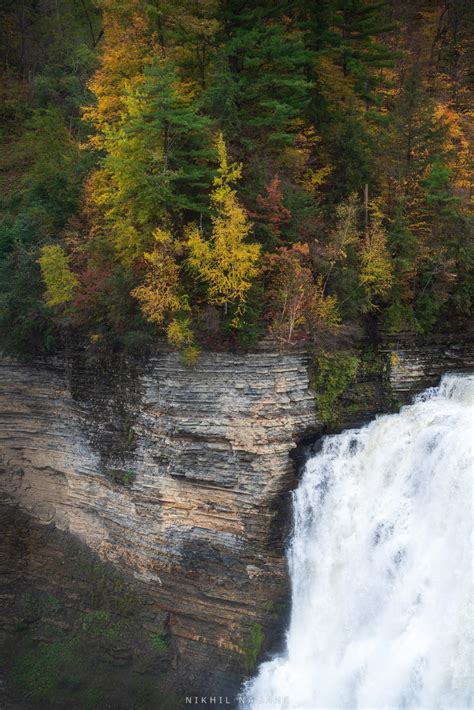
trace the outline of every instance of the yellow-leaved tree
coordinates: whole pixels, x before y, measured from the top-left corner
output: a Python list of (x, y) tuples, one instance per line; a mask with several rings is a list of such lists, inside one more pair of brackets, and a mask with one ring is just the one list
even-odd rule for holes
[(136, 0), (126, 3), (116, 2), (116, 0), (101, 0), (103, 23), (103, 39), (101, 45), (100, 64), (88, 86), (95, 97), (95, 102), (83, 108), (83, 117), (97, 129), (88, 141), (95, 148), (102, 149), (112, 128), (122, 121), (126, 107), (126, 96), (132, 88), (143, 81), (143, 68), (151, 63), (157, 51), (156, 40), (150, 28), (150, 23), (145, 4)]
[(156, 245), (153, 251), (144, 253), (144, 258), (147, 263), (148, 269), (143, 284), (132, 290), (131, 295), (140, 302), (141, 309), (147, 320), (159, 326), (163, 325), (167, 315), (183, 308), (183, 300), (179, 293), (180, 283), (180, 267), (173, 252), (173, 238), (168, 232), (159, 228), (154, 233)]
[(187, 245), (189, 250), (188, 263), (195, 274), (207, 284), (209, 303), (223, 306), (226, 312), (229, 305), (235, 305), (235, 313), (231, 324), (236, 328), (245, 309), (246, 297), (254, 279), (259, 273), (260, 245), (247, 242), (252, 227), (245, 210), (239, 202), (233, 185), (241, 176), (242, 166), (228, 161), (227, 151), (223, 136), (219, 134), (216, 143), (219, 166), (214, 182), (214, 189), (211, 195), (212, 221), (212, 231), (210, 240), (206, 240), (200, 228), (194, 225), (187, 229)]
[(131, 291), (131, 295), (139, 301), (142, 312), (147, 320), (160, 327), (166, 327), (168, 341), (182, 351), (182, 355), (185, 363), (191, 365), (197, 360), (200, 351), (195, 342), (191, 319), (189, 315), (190, 309), (186, 296), (183, 291), (181, 280), (181, 268), (177, 258), (179, 250), (170, 233), (160, 228), (154, 230), (155, 248), (150, 252), (144, 253), (144, 258), (147, 264), (147, 272), (143, 283)]
[(42, 247), (41, 251), (41, 255), (38, 260), (47, 290), (46, 299), (48, 306), (52, 307), (66, 304), (72, 300), (79, 284), (78, 280), (71, 270), (69, 264), (70, 258), (59, 245), (47, 245)]
[(360, 262), (359, 281), (365, 294), (366, 302), (362, 309), (366, 312), (377, 310), (389, 292), (393, 282), (393, 266), (387, 244), (387, 234), (382, 223), (382, 215), (377, 209), (373, 207), (372, 219), (360, 249)]

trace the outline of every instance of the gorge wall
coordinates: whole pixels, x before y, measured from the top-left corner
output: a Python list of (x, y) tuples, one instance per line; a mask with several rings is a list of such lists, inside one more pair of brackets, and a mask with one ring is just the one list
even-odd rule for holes
[[(322, 433), (315, 416), (316, 396), (310, 388), (310, 360), (306, 355), (263, 352), (246, 354), (210, 353), (202, 355), (194, 369), (184, 368), (177, 353), (162, 353), (143, 363), (118, 358), (104, 360), (79, 351), (64, 361), (25, 365), (5, 359), (0, 362), (0, 435), (2, 515), (6, 522), (1, 555), (5, 583), (0, 595), (4, 607), (0, 631), (8, 656), (12, 634), (27, 627), (35, 643), (50, 639), (42, 626), (45, 615), (18, 609), (18, 599), (35, 585), (49, 598), (62, 591), (67, 609), (82, 604), (81, 630), (92, 613), (107, 614), (118, 600), (130, 598), (129, 581), (145, 604), (137, 604), (136, 629), (113, 639), (108, 626), (99, 645), (113, 665), (138, 673), (163, 674), (179, 692), (177, 708), (189, 693), (234, 693), (244, 675), (250, 673), (260, 651), (277, 646), (288, 595), (284, 542), (288, 529), (289, 491), (295, 486), (296, 470), (291, 455), (299, 443)], [(404, 401), (412, 394), (436, 383), (441, 372), (451, 369), (474, 369), (473, 339), (449, 337), (424, 345), (414, 338), (402, 336), (384, 341), (381, 351), (387, 365), (383, 379), (374, 383), (383, 395), (367, 413), (362, 400), (347, 421), (385, 408), (383, 402)], [(125, 581), (105, 582), (115, 569), (125, 573)], [(146, 653), (147, 638), (155, 639), (155, 656)], [(57, 626), (66, 623), (49, 611), (46, 617)], [(19, 707), (10, 695), (1, 707)], [(110, 575), (100, 571), (100, 560), (110, 565)], [(96, 589), (94, 601), (79, 595)]]
[(388, 383), (391, 394), (399, 403), (404, 404), (408, 402), (413, 395), (429, 387), (437, 384), (441, 375), (449, 371), (474, 371), (474, 331), (442, 334), (425, 339), (408, 334), (400, 334), (396, 336), (385, 336), (382, 347), (389, 361), (389, 379)]
[(315, 430), (314, 397), (308, 386), (307, 357), (261, 353), (244, 355), (205, 354), (193, 369), (184, 368), (177, 354), (161, 354), (141, 366), (118, 359), (112, 362), (77, 354), (65, 366), (61, 362), (30, 366), (4, 361), (0, 365), (1, 487), (4, 499), (19, 506), (36, 524), (74, 534), (101, 558), (130, 573), (151, 597), (156, 628), (163, 630), (170, 642), (170, 666), (180, 678), (186, 679), (186, 691), (234, 689), (255, 660), (263, 634), (270, 645), (279, 610), (286, 602), (286, 568), (282, 547), (286, 529), (282, 503), (296, 476), (290, 453), (300, 438)]

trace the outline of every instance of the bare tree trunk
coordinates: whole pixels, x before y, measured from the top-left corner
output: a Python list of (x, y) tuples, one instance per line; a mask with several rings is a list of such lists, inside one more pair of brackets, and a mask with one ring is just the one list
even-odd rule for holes
[(366, 234), (368, 230), (368, 224), (369, 202), (369, 190), (368, 183), (366, 183), (364, 187), (364, 227)]
[(57, 15), (59, 28), (61, 37), (64, 39), (64, 32), (63, 28), (61, 15), (58, 0), (55, 0), (56, 13)]

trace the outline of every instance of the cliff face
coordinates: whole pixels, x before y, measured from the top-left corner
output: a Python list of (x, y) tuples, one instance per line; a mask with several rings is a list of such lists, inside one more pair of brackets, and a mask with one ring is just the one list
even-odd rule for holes
[(389, 384), (391, 396), (403, 404), (408, 402), (413, 395), (437, 384), (441, 375), (449, 371), (474, 371), (474, 332), (465, 333), (444, 334), (425, 340), (409, 334), (402, 334), (395, 336), (387, 336), (384, 340), (384, 349), (390, 359)]
[(165, 354), (140, 367), (118, 361), (104, 364), (78, 357), (65, 369), (60, 365), (34, 368), (4, 361), (0, 368), (1, 487), (5, 497), (19, 505), (37, 523), (73, 533), (102, 558), (131, 573), (149, 592), (164, 615), (171, 641), (173, 666), (196, 687), (211, 683), (216, 690), (237, 683), (259, 649), (254, 647), (262, 630), (270, 643), (277, 609), (286, 599), (286, 568), (281, 546), (286, 529), (281, 518), (282, 500), (293, 485), (295, 473), (289, 454), (301, 437), (315, 429), (314, 398), (308, 387), (307, 363), (304, 357), (261, 353), (242, 356), (211, 354), (201, 357), (195, 369), (185, 369), (176, 354)]
[[(319, 434), (307, 356), (270, 353), (203, 355), (193, 369), (184, 368), (177, 354), (163, 354), (141, 364), (117, 359), (103, 361), (78, 353), (66, 363), (25, 365), (5, 360), (0, 362), (0, 493), (6, 527), (0, 556), (5, 578), (23, 592), (35, 584), (43, 594), (64, 591), (66, 608), (80, 607), (86, 619), (91, 612), (90, 588), (101, 612), (124, 595), (122, 582), (105, 593), (102, 580), (111, 576), (103, 571), (84, 582), (84, 564), (78, 572), (74, 562), (84, 554), (70, 547), (68, 540), (81, 540), (87, 550), (133, 579), (142, 600), (133, 631), (120, 643), (108, 642), (106, 654), (117, 665), (141, 672), (164, 672), (183, 692), (232, 693), (254, 665), (261, 647), (268, 650), (277, 643), (289, 591), (283, 545), (288, 528), (289, 491), (294, 487), (296, 472), (290, 455), (299, 441)], [(383, 347), (391, 371), (362, 385), (386, 394), (372, 398), (375, 409), (394, 399), (403, 402), (412, 394), (436, 382), (443, 371), (474, 368), (473, 340), (449, 338), (422, 344), (412, 338), (387, 339)], [(14, 627), (30, 624), (28, 615), (18, 611), (12, 593), (2, 588), (0, 594), (5, 605), (0, 631), (8, 645)], [(158, 631), (167, 641), (156, 657), (149, 657), (140, 636)], [(361, 413), (365, 404), (356, 388), (348, 411)], [(35, 620), (33, 639), (48, 639)], [(52, 610), (34, 616), (40, 625)], [(83, 618), (65, 623), (83, 629)], [(54, 622), (64, 625), (64, 616)]]

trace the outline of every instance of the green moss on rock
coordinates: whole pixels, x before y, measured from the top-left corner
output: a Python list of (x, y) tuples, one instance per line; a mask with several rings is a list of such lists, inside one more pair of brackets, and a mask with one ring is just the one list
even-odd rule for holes
[(262, 625), (254, 622), (250, 626), (246, 644), (242, 649), (243, 653), (243, 664), (246, 671), (250, 673), (256, 667), (259, 654), (264, 643), (265, 637)]
[(314, 375), (312, 385), (316, 393), (316, 401), (317, 417), (320, 422), (331, 428), (338, 426), (341, 415), (341, 399), (349, 386), (354, 383), (359, 369), (360, 363), (358, 356), (349, 351), (329, 352), (321, 350), (314, 356)]

